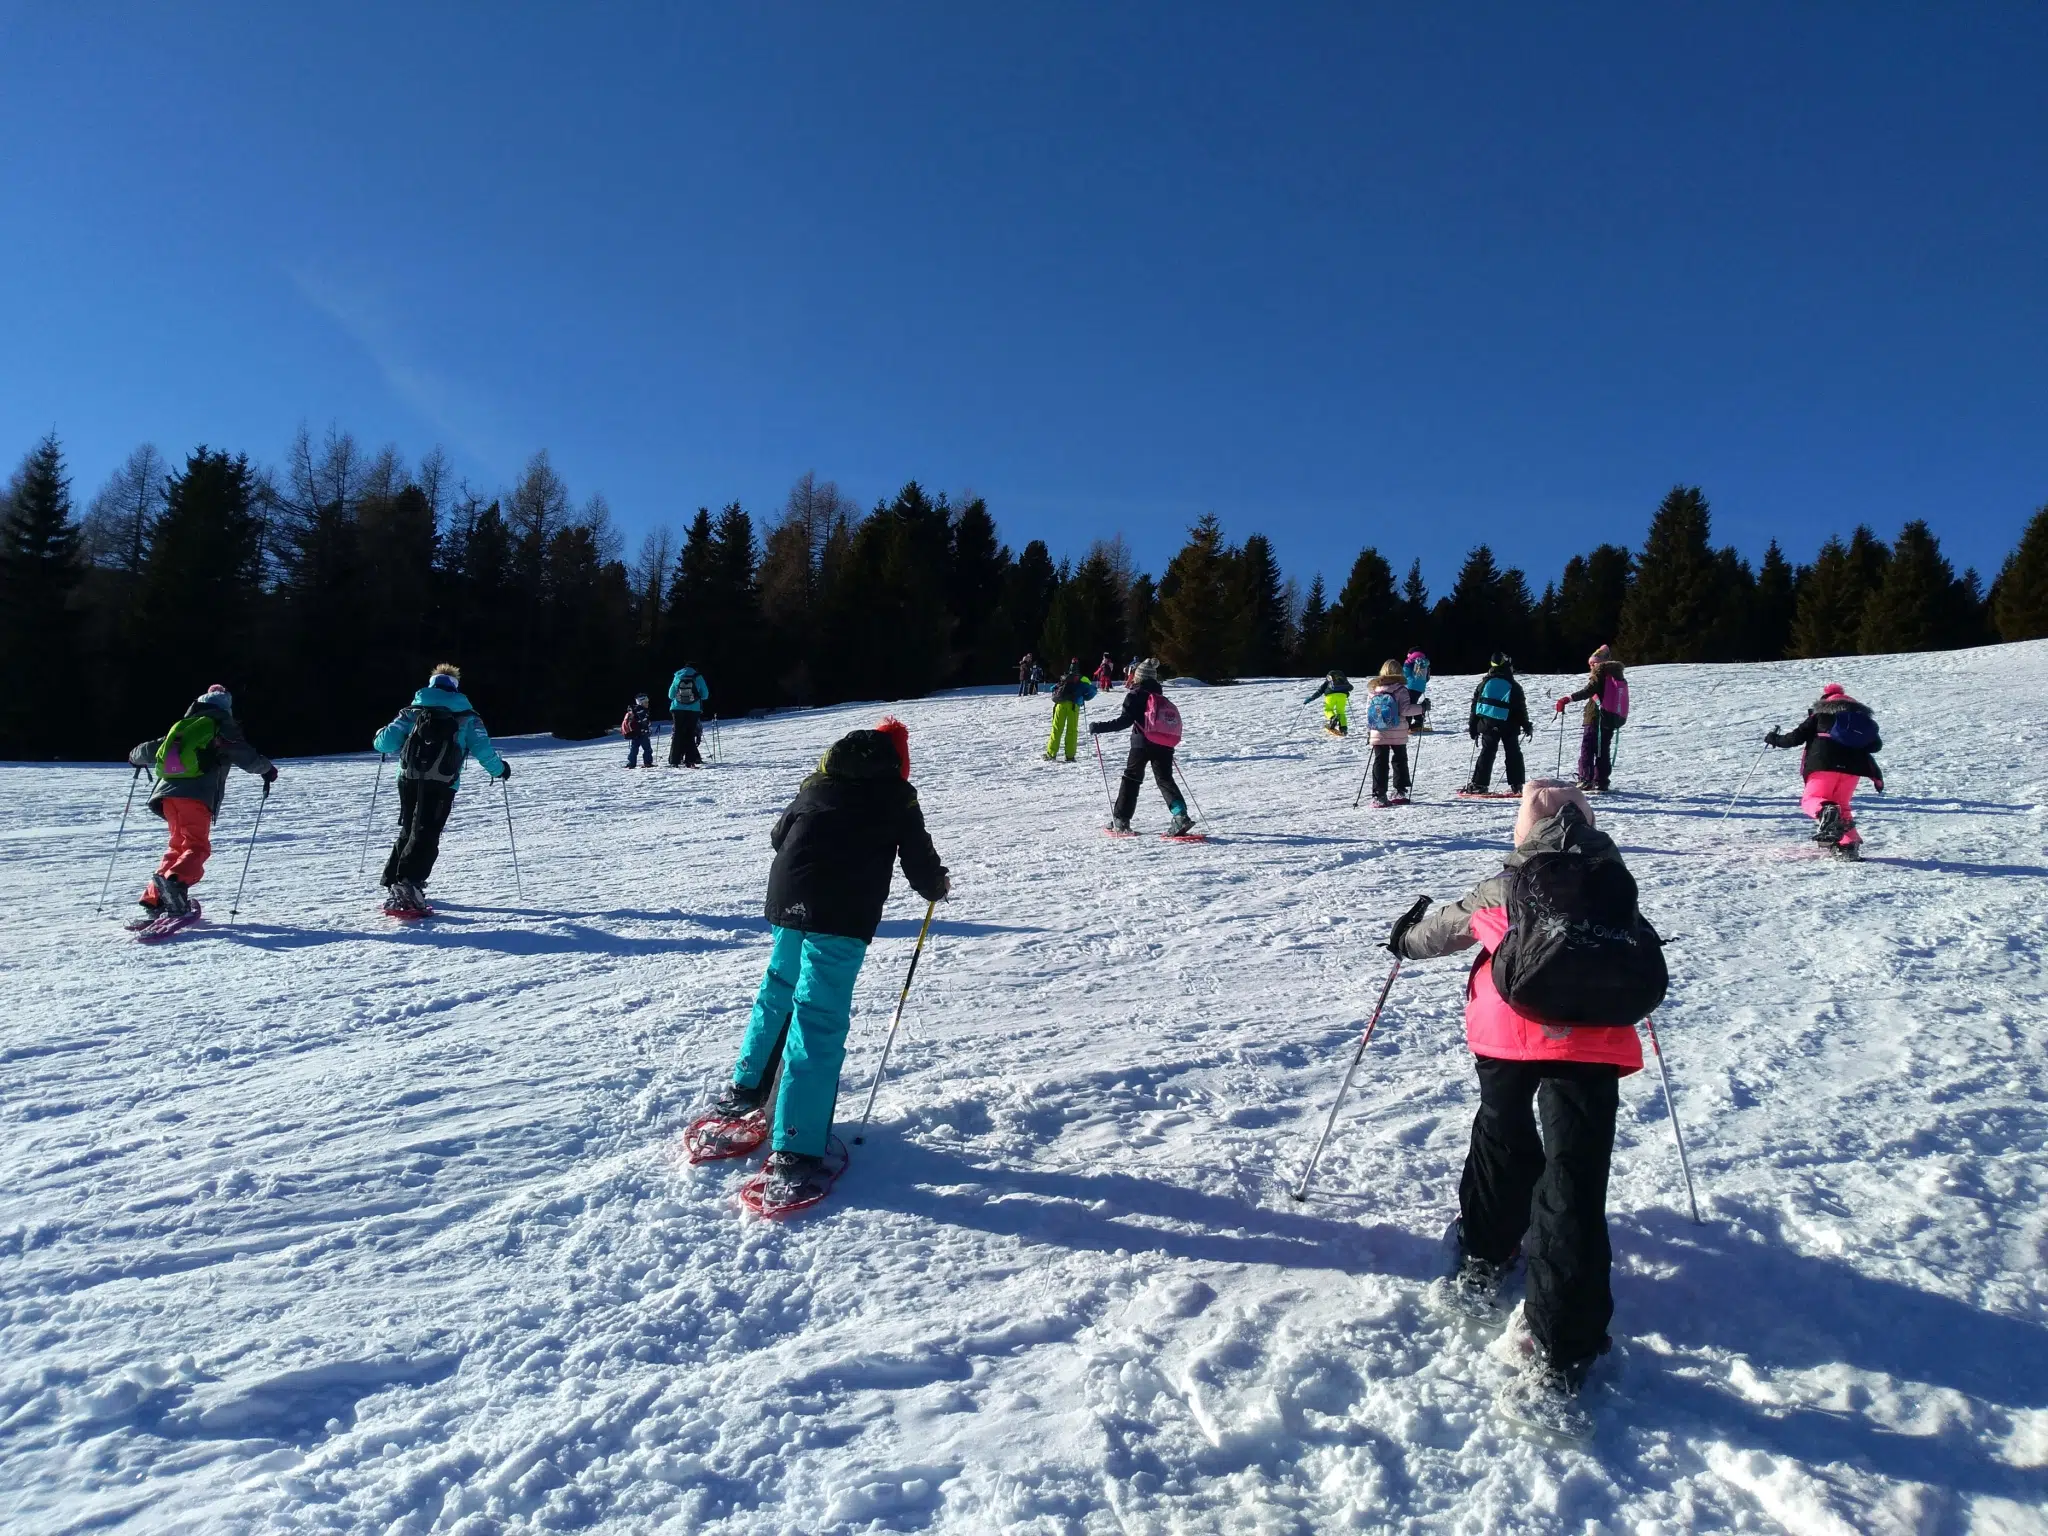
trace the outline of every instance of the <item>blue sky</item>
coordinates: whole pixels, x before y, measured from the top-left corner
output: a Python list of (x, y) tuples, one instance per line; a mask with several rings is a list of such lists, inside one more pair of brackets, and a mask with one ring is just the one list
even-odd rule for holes
[(1959, 562), (1994, 568), (2048, 484), (2048, 7), (1810, 6), (1141, 6), (93, 6), (0, 1), (0, 449), (10, 460), (55, 426), (85, 498), (138, 441), (179, 454), (202, 440), (277, 462), (301, 421), (418, 454), (439, 441), (472, 483), (494, 489), (544, 446), (579, 496), (601, 490), (626, 536), (732, 498), (765, 515), (808, 468), (869, 504), (907, 479), (987, 496), (1006, 537), (1070, 552), (1120, 530), (1155, 572), (1195, 516), (1214, 509), (1233, 535), (1268, 532), (1290, 574), (1341, 579), (1360, 544), (1423, 563), (1436, 591), (1480, 539), (1540, 582), (1597, 540), (1637, 543), (1658, 496), (1679, 480), (1706, 487), (1720, 537), (1755, 557), (1773, 535), (1806, 559), (1828, 531), (1926, 516)]

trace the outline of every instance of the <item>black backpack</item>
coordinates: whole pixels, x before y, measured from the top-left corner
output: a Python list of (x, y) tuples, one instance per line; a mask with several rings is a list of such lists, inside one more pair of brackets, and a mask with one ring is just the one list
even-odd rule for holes
[(1634, 1027), (1664, 1000), (1669, 980), (1660, 937), (1638, 911), (1636, 883), (1624, 864), (1616, 857), (1590, 857), (1576, 844), (1575, 829), (1569, 829), (1564, 851), (1536, 853), (1510, 875), (1507, 909), (1509, 931), (1490, 959), (1497, 992), (1516, 1010), (1550, 1024)]
[(413, 710), (414, 726), (399, 751), (399, 772), (402, 777), (431, 783), (453, 784), (467, 754), (460, 740), (463, 721), (468, 718), (468, 712), (458, 712), (442, 708), (418, 707)]

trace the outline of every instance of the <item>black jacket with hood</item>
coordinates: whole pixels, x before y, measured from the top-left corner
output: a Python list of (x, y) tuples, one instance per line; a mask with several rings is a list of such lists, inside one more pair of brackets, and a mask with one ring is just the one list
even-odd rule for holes
[(1147, 702), (1152, 695), (1164, 693), (1157, 678), (1147, 677), (1140, 680), (1125, 693), (1120, 713), (1111, 720), (1094, 722), (1089, 725), (1090, 734), (1112, 733), (1130, 729), (1138, 725), (1143, 719)]
[[(215, 722), (215, 738), (200, 754), (201, 773), (192, 779), (157, 779), (147, 805), (161, 817), (161, 803), (167, 799), (190, 799), (205, 802), (210, 815), (218, 817), (230, 765), (260, 776), (274, 772), (274, 764), (248, 744), (230, 708), (213, 701), (220, 695), (208, 695), (194, 702), (185, 713), (185, 718), (208, 716)], [(137, 768), (153, 770), (163, 736), (141, 743), (131, 750), (128, 761)]]
[[(1504, 736), (1518, 731), (1525, 735), (1534, 734), (1528, 714), (1525, 693), (1510, 666), (1490, 667), (1475, 688), (1469, 715), (1469, 734), (1476, 736), (1482, 730), (1497, 730)], [(1507, 679), (1511, 685), (1511, 694), (1508, 703), (1509, 715), (1505, 721), (1499, 721), (1479, 713), (1477, 707), (1487, 682), (1497, 677)]]
[(776, 853), (767, 888), (764, 913), (771, 925), (871, 942), (886, 904), (894, 864), (899, 858), (910, 885), (929, 901), (943, 897), (949, 880), (926, 829), (915, 790), (904, 778), (893, 742), (880, 731), (860, 730), (841, 738), (829, 750), (776, 823), (770, 838)]
[(1842, 772), (1868, 778), (1882, 791), (1884, 781), (1880, 765), (1875, 760), (1874, 753), (1883, 749), (1881, 737), (1870, 749), (1849, 748), (1834, 741), (1828, 734), (1836, 715), (1846, 709), (1867, 710), (1860, 702), (1844, 695), (1817, 700), (1800, 726), (1788, 733), (1774, 733), (1770, 744), (1783, 748), (1803, 746), (1801, 769), (1802, 777), (1818, 772)]

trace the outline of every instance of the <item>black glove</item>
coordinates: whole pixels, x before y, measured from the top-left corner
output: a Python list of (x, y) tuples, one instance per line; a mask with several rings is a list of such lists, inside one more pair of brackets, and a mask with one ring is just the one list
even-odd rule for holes
[(1765, 741), (1768, 746), (1775, 748), (1783, 747), (1784, 743), (1778, 730), (1774, 728), (1766, 734)]
[(1429, 896), (1421, 896), (1395, 923), (1387, 944), (1388, 950), (1398, 956), (1404, 955), (1402, 944), (1408, 931), (1421, 921), (1428, 911), (1431, 903)]
[(496, 777), (502, 782), (508, 781), (512, 774), (512, 766), (509, 761), (505, 761), (500, 764), (502, 770)]
[(1479, 733), (1479, 728), (1476, 723), (1468, 724), (1468, 734), (1471, 740), (1477, 741)]
[(278, 778), (278, 769), (273, 765), (260, 776), (267, 790)]
[(1521, 734), (1526, 738), (1532, 738), (1534, 733), (1532, 725), (1525, 721), (1520, 728)]

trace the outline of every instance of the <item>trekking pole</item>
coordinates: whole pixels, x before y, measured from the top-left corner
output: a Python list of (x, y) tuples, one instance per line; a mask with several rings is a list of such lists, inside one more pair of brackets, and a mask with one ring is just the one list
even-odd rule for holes
[(1354, 810), (1359, 809), (1362, 804), (1362, 799), (1371, 771), (1371, 758), (1372, 750), (1369, 745), (1366, 751), (1366, 767), (1362, 773), (1357, 792), (1354, 797)]
[(1091, 738), (1098, 761), (1098, 765), (1101, 771), (1106, 797), (1114, 813), (1114, 796), (1110, 790), (1107, 775), (1106, 766), (1100, 746), (1100, 734), (1091, 733)]
[(1411, 797), (1415, 792), (1415, 788), (1419, 775), (1420, 756), (1425, 744), (1417, 740), (1415, 744), (1415, 750), (1413, 759), (1409, 766), (1410, 791)]
[(1695, 1224), (1704, 1224), (1700, 1214), (1681, 1130), (1673, 1099), (1669, 1075), (1654, 1026), (1654, 1015), (1646, 1017), (1645, 1024), (1659, 1070), (1679, 1158), (1687, 1190), (1692, 1219)]
[(936, 902), (930, 901), (924, 919), (890, 1027), (862, 1117), (860, 1130), (853, 1137), (854, 1144), (862, 1144), (893, 1042), (897, 1032), (935, 910)]
[(1608, 763), (1608, 773), (1610, 784), (1615, 765), (1618, 758), (1619, 735), (1618, 730), (1609, 734)]
[(1201, 809), (1198, 797), (1195, 795), (1191, 780), (1187, 776), (1185, 762), (1179, 763), (1180, 771), (1180, 780), (1196, 813), (1195, 820), (1200, 821), (1206, 820), (1205, 816)]
[(373, 791), (366, 820), (359, 856), (358, 876), (361, 876), (366, 868), (367, 850), (374, 829), (374, 813), (379, 791), (381, 787), (381, 773), (386, 760), (386, 754), (380, 752), (376, 775), (373, 779)]
[(262, 819), (271, 791), (271, 780), (265, 779), (259, 806), (245, 854), (245, 860), (229, 915), (231, 921), (238, 915), (239, 901), (244, 889)]
[(1293, 1201), (1305, 1201), (1313, 1173), (1336, 1122), (1339, 1111), (1372, 1036), (1394, 981), (1401, 969), (1402, 957), (1397, 955), (1369, 1020), (1345, 1074), (1323, 1130), (1312, 1151), (1299, 1183), (1292, 1192)]
[(128, 794), (113, 850), (111, 854), (101, 894), (95, 909), (95, 915), (103, 910), (122, 839), (125, 833), (125, 825), (130, 813), (136, 788), (143, 771), (140, 767), (134, 769)]
[(1747, 785), (1765, 755), (1772, 748), (1768, 740), (1753, 760), (1741, 783), (1718, 819), (1725, 820), (1739, 800)]
[(509, 776), (500, 780), (512, 863), (515, 875), (515, 891), (519, 898), (523, 900), (523, 882), (521, 878), (509, 799)]
[(1560, 709), (1556, 711), (1557, 731), (1557, 751), (1553, 777), (1561, 777), (1562, 759), (1564, 740), (1565, 711)]

